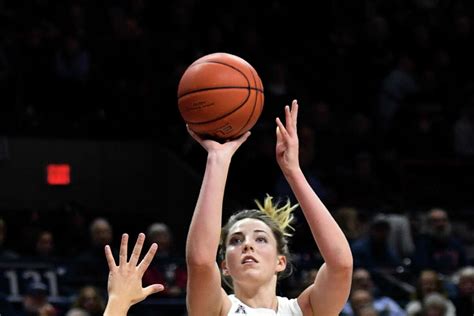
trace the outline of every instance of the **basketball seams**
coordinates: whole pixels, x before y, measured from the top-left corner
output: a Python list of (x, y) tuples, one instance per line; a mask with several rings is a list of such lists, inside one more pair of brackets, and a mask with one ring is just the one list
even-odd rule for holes
[[(240, 69), (230, 64), (223, 62), (211, 60), (203, 60), (205, 61), (196, 62), (189, 66), (188, 70), (189, 69), (197, 65), (206, 64), (206, 63), (213, 64), (217, 64), (229, 67), (241, 74), (245, 79), (247, 83), (247, 86), (238, 86), (234, 88), (243, 88), (247, 89), (249, 88), (258, 89), (258, 87), (252, 87), (251, 88), (249, 79), (245, 73)], [(180, 95), (178, 95), (178, 99), (188, 94), (194, 93), (195, 92), (204, 90), (209, 89), (220, 89), (220, 87), (215, 87), (211, 88), (199, 89), (187, 91), (184, 93)], [(227, 89), (227, 86), (222, 87)]]
[[(237, 134), (240, 134), (242, 130), (244, 130), (252, 121), (255, 111), (258, 100), (259, 95), (258, 92), (260, 90), (256, 89), (255, 90), (257, 91), (255, 95), (253, 104), (252, 109), (250, 115), (249, 115), (246, 123), (238, 130)], [(249, 67), (252, 78), (256, 87), (258, 84), (256, 81), (256, 79), (253, 72), (251, 68)]]
[(187, 120), (186, 122), (189, 123), (197, 125), (200, 125), (214, 122), (224, 118), (234, 113), (245, 105), (249, 99), (251, 94), (250, 91), (249, 92), (244, 100), (234, 109), (230, 112), (226, 112), (225, 114), (211, 120), (199, 122), (192, 122)]
[(263, 93), (263, 91), (262, 90), (255, 87), (251, 87), (235, 86), (223, 86), (221, 87), (215, 87), (198, 89), (187, 92), (181, 95), (178, 99), (178, 100), (183, 97), (187, 96), (191, 94), (197, 93), (205, 91), (214, 90), (236, 89), (251, 90), (255, 90), (260, 92)]

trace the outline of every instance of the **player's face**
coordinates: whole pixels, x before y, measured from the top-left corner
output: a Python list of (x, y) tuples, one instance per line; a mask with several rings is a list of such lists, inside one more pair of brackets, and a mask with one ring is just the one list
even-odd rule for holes
[(229, 232), (226, 242), (226, 259), (223, 265), (224, 273), (230, 275), (233, 279), (234, 283), (240, 280), (247, 280), (252, 279), (263, 280), (276, 277), (276, 273), (284, 270), (286, 265), (286, 260), (284, 256), (278, 255), (277, 250), (277, 243), (273, 233), (268, 225), (261, 221), (256, 219), (247, 218), (239, 221), (232, 226)]

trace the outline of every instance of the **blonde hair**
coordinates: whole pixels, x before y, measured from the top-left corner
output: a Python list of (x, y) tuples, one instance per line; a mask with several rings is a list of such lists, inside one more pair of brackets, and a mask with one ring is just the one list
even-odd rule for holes
[(283, 206), (279, 207), (279, 203), (273, 204), (273, 197), (267, 194), (265, 199), (263, 205), (256, 199), (254, 200), (260, 210), (273, 220), (278, 226), (280, 230), (284, 236), (290, 237), (293, 235), (287, 231), (290, 230), (295, 230), (291, 225), (294, 218), (292, 213), (298, 206), (299, 204), (291, 205), (289, 198)]

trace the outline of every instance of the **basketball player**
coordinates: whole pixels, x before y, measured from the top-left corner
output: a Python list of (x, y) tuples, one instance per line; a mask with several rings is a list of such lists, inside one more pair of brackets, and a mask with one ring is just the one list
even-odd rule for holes
[[(280, 297), (276, 295), (277, 278), (286, 271), (288, 263), (287, 238), (294, 208), (289, 202), (282, 206), (274, 204), (271, 197), (267, 197), (263, 204), (257, 203), (258, 208), (254, 210), (245, 210), (233, 215), (221, 231), (222, 209), (226, 181), (232, 157), (236, 151), (249, 137), (250, 131), (237, 139), (222, 144), (212, 140), (203, 139), (188, 129), (192, 137), (208, 152), (205, 172), (200, 192), (187, 237), (186, 256), (188, 273), (187, 308), (190, 316), (212, 315), (219, 316), (244, 315), (338, 315), (348, 298), (352, 273), (352, 255), (347, 241), (343, 233), (329, 212), (308, 183), (299, 165), (299, 152), (297, 130), (298, 105), (295, 99), (291, 107), (285, 106), (285, 126), (279, 118), (276, 118), (276, 159), (286, 179), (293, 190), (325, 262), (320, 268), (313, 283), (295, 298)], [(221, 286), (221, 277), (229, 279), (234, 294), (228, 295)], [(219, 265), (214, 261), (219, 247), (223, 258)]]

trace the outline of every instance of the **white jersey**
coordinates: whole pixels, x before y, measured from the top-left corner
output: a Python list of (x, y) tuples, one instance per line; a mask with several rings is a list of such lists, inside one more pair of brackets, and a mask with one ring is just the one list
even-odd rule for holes
[(283, 297), (277, 296), (278, 304), (278, 310), (276, 313), (274, 310), (266, 308), (254, 308), (250, 307), (243, 303), (237, 298), (233, 294), (228, 296), (231, 301), (232, 305), (228, 314), (228, 316), (241, 316), (245, 315), (252, 316), (303, 316), (303, 313), (296, 299), (290, 299)]

